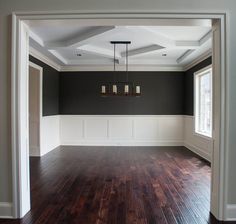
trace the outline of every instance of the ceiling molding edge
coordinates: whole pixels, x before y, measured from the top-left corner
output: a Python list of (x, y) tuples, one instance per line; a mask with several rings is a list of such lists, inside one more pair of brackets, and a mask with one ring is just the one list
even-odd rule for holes
[[(179, 72), (184, 71), (184, 68), (181, 66), (170, 66), (152, 65), (129, 65), (129, 71), (172, 71)], [(61, 72), (68, 72), (79, 71), (77, 72), (84, 71), (113, 71), (113, 67), (109, 65), (97, 65), (93, 66), (89, 65), (87, 66), (82, 65), (78, 66), (61, 66)], [(116, 71), (125, 71), (125, 66), (116, 66)]]
[[(30, 46), (29, 51), (30, 55), (40, 60), (58, 71), (113, 71), (113, 67), (109, 65), (99, 65), (93, 66), (89, 65), (87, 66), (83, 65), (71, 66), (69, 65), (61, 66), (34, 48)], [(171, 66), (151, 65), (130, 65), (129, 67), (129, 71), (186, 71), (193, 67), (204, 60), (211, 56), (212, 54), (211, 50), (209, 50), (190, 63), (185, 66), (177, 66), (175, 65)], [(125, 66), (117, 66), (117, 69), (121, 71), (125, 70)]]
[(212, 56), (212, 52), (213, 51), (209, 50), (208, 51), (201, 55), (193, 61), (192, 62), (188, 64), (183, 67), (184, 69), (184, 71), (186, 71), (190, 69), (196, 65), (203, 61), (209, 57)]
[(43, 54), (34, 48), (33, 47), (29, 47), (29, 54), (41, 61), (55, 69), (55, 70), (60, 71), (61, 71), (61, 67), (60, 65), (56, 63), (48, 57)]

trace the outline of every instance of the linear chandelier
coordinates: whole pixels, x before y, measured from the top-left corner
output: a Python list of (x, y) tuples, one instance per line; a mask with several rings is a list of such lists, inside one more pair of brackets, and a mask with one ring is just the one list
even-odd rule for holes
[[(141, 89), (140, 85), (134, 85), (134, 83), (129, 81), (128, 64), (128, 45), (132, 43), (129, 41), (111, 41), (110, 43), (114, 45), (114, 58), (113, 63), (114, 69), (113, 78), (113, 82), (105, 83), (107, 84), (102, 84), (101, 89), (101, 96), (125, 96), (136, 97), (141, 96)], [(125, 80), (121, 82), (116, 81), (116, 45), (119, 44), (126, 45), (126, 78)]]

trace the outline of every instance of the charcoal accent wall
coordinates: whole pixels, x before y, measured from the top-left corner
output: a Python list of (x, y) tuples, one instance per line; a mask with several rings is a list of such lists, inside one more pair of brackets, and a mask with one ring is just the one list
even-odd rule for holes
[(184, 115), (193, 115), (194, 113), (194, 73), (205, 67), (206, 67), (211, 64), (212, 64), (212, 57), (210, 57), (206, 59), (193, 67), (185, 72), (184, 81), (184, 90), (185, 88), (184, 95)]
[(43, 67), (43, 116), (55, 115), (59, 114), (59, 72), (53, 68), (39, 60), (34, 57), (30, 55), (29, 58), (30, 61), (42, 67)]
[[(141, 97), (100, 97), (100, 85), (107, 82), (113, 81), (113, 76), (112, 72), (60, 72), (60, 93), (59, 114), (98, 115), (180, 115), (184, 114), (184, 72), (129, 72), (129, 80), (134, 82), (134, 84), (140, 85), (142, 93)], [(125, 72), (117, 72), (117, 76), (119, 81), (125, 80)]]

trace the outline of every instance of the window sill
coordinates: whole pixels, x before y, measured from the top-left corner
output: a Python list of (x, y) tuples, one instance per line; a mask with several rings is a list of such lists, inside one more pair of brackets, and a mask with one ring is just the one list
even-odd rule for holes
[(212, 140), (212, 136), (206, 135), (200, 132), (198, 132), (194, 131), (194, 135), (205, 139), (208, 140)]

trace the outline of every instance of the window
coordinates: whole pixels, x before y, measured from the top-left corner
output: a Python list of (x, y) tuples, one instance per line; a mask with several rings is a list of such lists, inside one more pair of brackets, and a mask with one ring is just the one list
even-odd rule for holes
[(195, 73), (195, 132), (197, 133), (208, 137), (212, 137), (212, 68), (213, 67), (209, 66)]

